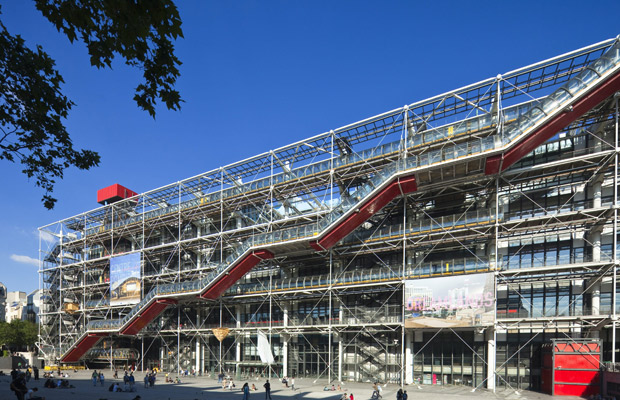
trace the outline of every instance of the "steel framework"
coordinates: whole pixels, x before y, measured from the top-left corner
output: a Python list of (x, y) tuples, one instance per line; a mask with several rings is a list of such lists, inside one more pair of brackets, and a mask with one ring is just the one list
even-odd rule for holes
[[(137, 356), (139, 368), (159, 366), (168, 370), (194, 369), (202, 373), (224, 371), (241, 375), (264, 374), (311, 376), (329, 380), (377, 380), (408, 383), (439, 379), (440, 383), (536, 388), (540, 345), (551, 338), (602, 337), (606, 361), (615, 362), (617, 309), (618, 109), (616, 91), (620, 90), (620, 42), (607, 40), (243, 160), (40, 228), (40, 286), (43, 291), (39, 348), (51, 362), (99, 361), (105, 353), (113, 364), (119, 348)], [(493, 272), (494, 314), (493, 323), (477, 328), (407, 328), (404, 304), (406, 280)], [(110, 306), (110, 258), (125, 253), (141, 253), (141, 302), (135, 305)], [(260, 330), (268, 335), (277, 361), (268, 368), (258, 358), (255, 339)], [(230, 333), (222, 342), (215, 339), (212, 328), (230, 328)]]

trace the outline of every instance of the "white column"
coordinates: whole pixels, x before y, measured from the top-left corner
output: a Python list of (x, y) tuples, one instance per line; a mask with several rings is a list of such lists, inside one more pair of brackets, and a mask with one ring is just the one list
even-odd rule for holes
[(288, 349), (289, 339), (288, 335), (282, 334), (281, 338), (283, 341), (282, 354), (282, 358), (283, 370), (282, 372), (283, 376), (289, 376), (288, 367)]
[(343, 346), (342, 342), (343, 342), (342, 338), (340, 337), (338, 341), (338, 369), (337, 373), (338, 381), (341, 382), (342, 380), (342, 369), (343, 359), (345, 356), (343, 353)]
[(486, 330), (487, 348), (487, 389), (495, 390), (495, 379), (496, 357), (496, 344), (494, 332), (490, 330)]
[[(600, 304), (601, 284), (600, 280), (593, 284), (591, 291), (591, 304), (592, 306), (591, 315), (600, 315)], [(591, 233), (592, 251), (592, 255), (593, 261), (601, 261), (601, 231), (595, 231)]]
[(405, 384), (413, 384), (413, 336), (412, 331), (406, 331), (405, 334), (405, 380)]
[(199, 335), (196, 336), (195, 357), (195, 368), (196, 376), (198, 376), (201, 371), (201, 351), (200, 340), (201, 340)]
[(166, 346), (162, 346), (160, 349), (160, 369), (163, 369), (164, 353), (164, 347)]
[(600, 208), (602, 205), (602, 181), (601, 179), (597, 179), (592, 185), (593, 197), (593, 207), (596, 208)]
[[(290, 334), (285, 333), (280, 335), (283, 342), (282, 346), (282, 360), (283, 370), (282, 372), (283, 376), (289, 376), (288, 363), (288, 346), (290, 338)], [(283, 303), (283, 326), (288, 328), (289, 322), (289, 313), (290, 303)]]

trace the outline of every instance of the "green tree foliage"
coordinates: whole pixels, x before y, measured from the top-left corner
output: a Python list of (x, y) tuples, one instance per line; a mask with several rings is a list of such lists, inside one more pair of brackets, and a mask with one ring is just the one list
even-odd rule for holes
[(33, 346), (37, 340), (38, 334), (38, 327), (34, 322), (18, 320), (16, 319), (9, 323), (5, 322), (0, 322), (0, 344), (6, 345), (8, 347), (15, 350), (24, 349), (29, 346)]
[[(55, 68), (55, 61), (38, 46), (34, 50), (27, 47), (20, 36), (10, 34), (0, 21), (0, 160), (21, 163), (23, 173), (45, 191), (42, 201), (47, 209), (53, 208), (56, 200), (52, 195), (56, 179), (62, 179), (65, 169), (72, 167), (86, 170), (99, 164), (100, 154), (90, 150), (74, 149), (72, 141), (63, 123), (74, 104), (60, 91), (64, 79)], [(168, 109), (178, 110), (182, 101), (179, 92), (174, 89), (181, 62), (174, 54), (173, 40), (182, 37), (181, 22), (176, 6), (169, 0), (35, 0), (36, 8), (73, 42), (79, 39), (85, 43), (89, 52), (91, 65), (98, 67), (111, 67), (114, 58), (119, 55), (127, 65), (140, 69), (145, 80), (137, 86), (134, 98), (138, 106), (154, 117), (157, 101), (163, 102)]]

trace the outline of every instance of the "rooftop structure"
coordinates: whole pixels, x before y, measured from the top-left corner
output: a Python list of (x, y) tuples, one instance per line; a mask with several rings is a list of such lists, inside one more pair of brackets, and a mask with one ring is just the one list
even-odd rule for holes
[[(166, 370), (227, 371), (247, 376), (268, 372), (282, 376), (309, 376), (334, 380), (461, 383), (473, 386), (540, 388), (540, 366), (537, 362), (542, 344), (553, 338), (602, 337), (606, 361), (615, 362), (618, 177), (618, 109), (616, 93), (620, 88), (620, 42), (608, 40), (387, 112), (157, 189), (41, 227), (41, 234), (56, 240), (41, 242), (41, 349), (51, 361), (85, 362), (123, 347), (143, 368), (157, 366)], [(263, 332), (268, 336), (276, 363), (268, 366), (256, 346)], [(416, 295), (424, 301), (407, 301)]]

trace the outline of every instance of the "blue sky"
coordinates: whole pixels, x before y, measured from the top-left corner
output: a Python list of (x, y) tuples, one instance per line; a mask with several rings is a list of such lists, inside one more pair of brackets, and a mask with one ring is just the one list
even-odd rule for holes
[(422, 99), (618, 35), (619, 1), (599, 1), (590, 5), (582, 1), (495, 1), (491, 2), (431, 1), (196, 1), (178, 2), (185, 36), (176, 43), (177, 53), (183, 63), (177, 87), (186, 101), (180, 113), (159, 108), (156, 121), (137, 108), (131, 97), (141, 75), (117, 62), (112, 70), (100, 70), (90, 67), (84, 45), (72, 44), (38, 13), (31, 1), (0, 1), (3, 22), (11, 33), (22, 35), (30, 46), (41, 45), (55, 60), (66, 82), (63, 90), (77, 105), (65, 122), (77, 147), (98, 150), (103, 158), (100, 167), (84, 172), (69, 170), (54, 192), (59, 201), (52, 212), (44, 209), (40, 200), (43, 193), (21, 174), (19, 166), (0, 161), (2, 188), (0, 195), (0, 280), (11, 290), (31, 291), (37, 288), (38, 227), (97, 207), (96, 190), (117, 182), (140, 193)]

